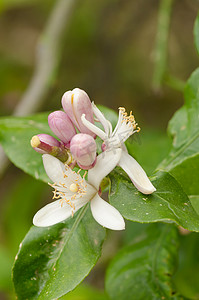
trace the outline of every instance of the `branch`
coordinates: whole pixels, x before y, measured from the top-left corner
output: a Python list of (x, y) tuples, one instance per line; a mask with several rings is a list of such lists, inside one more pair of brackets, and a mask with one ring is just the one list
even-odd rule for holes
[[(60, 59), (62, 37), (67, 27), (73, 7), (75, 0), (59, 0), (56, 4), (50, 16), (46, 26), (41, 36), (36, 49), (36, 63), (35, 70), (29, 85), (22, 98), (18, 105), (16, 107), (13, 113), (14, 116), (24, 116), (36, 112), (44, 101), (52, 81), (56, 74), (56, 72)], [(8, 166), (9, 162), (2, 148), (0, 148), (0, 175), (2, 176)]]
[(158, 19), (157, 31), (156, 42), (154, 53), (154, 72), (152, 82), (153, 89), (156, 91), (159, 91), (162, 85), (165, 73), (167, 62), (167, 54), (168, 38), (170, 21), (171, 13), (173, 2), (175, 0), (161, 0), (160, 3)]

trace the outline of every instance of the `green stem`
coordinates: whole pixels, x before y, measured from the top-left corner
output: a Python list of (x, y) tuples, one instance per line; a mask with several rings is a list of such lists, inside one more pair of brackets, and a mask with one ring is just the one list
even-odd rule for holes
[(153, 87), (155, 91), (159, 91), (161, 87), (163, 82), (163, 76), (164, 78), (167, 62), (167, 51), (168, 39), (170, 20), (172, 5), (174, 0), (161, 0), (160, 3), (158, 19), (157, 31), (156, 42), (154, 53), (154, 72), (152, 82)]
[(175, 90), (182, 92), (184, 91), (184, 88), (186, 83), (182, 80), (178, 78), (176, 78), (176, 77), (169, 74), (170, 75), (166, 75), (164, 79), (165, 84), (166, 84)]

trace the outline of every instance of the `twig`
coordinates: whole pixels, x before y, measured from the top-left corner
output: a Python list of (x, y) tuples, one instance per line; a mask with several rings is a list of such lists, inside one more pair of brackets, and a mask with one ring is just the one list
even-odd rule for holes
[(18, 116), (22, 116), (27, 115), (34, 112), (38, 110), (42, 103), (44, 98), (48, 91), (50, 85), (55, 75), (56, 68), (57, 68), (60, 56), (60, 50), (62, 38), (62, 35), (66, 28), (74, 1), (75, 0), (60, 0), (55, 7), (50, 17), (46, 27), (43, 32), (40, 40), (38, 44), (37, 51), (36, 67), (31, 81), (28, 88), (17, 107), (16, 107), (13, 115)]
[(153, 88), (155, 91), (159, 91), (163, 82), (163, 80), (166, 68), (167, 60), (167, 51), (168, 39), (170, 20), (172, 5), (174, 0), (161, 0), (160, 3), (158, 19), (156, 42), (154, 53), (154, 72), (152, 82)]
[[(37, 45), (36, 62), (35, 70), (33, 76), (27, 89), (18, 105), (16, 107), (13, 113), (14, 116), (24, 116), (36, 112), (44, 101), (47, 93), (54, 77), (57, 69), (60, 58), (61, 47), (62, 37), (70, 18), (75, 0), (59, 0), (56, 4), (50, 16), (46, 26)], [(2, 148), (0, 148), (0, 175), (2, 176), (6, 169), (9, 163), (7, 158)]]

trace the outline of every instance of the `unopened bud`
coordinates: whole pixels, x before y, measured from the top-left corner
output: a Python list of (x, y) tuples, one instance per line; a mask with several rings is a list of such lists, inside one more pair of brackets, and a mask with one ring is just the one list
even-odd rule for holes
[(48, 117), (48, 122), (51, 129), (56, 136), (64, 143), (67, 148), (69, 148), (70, 141), (72, 138), (76, 133), (76, 131), (70, 119), (65, 112), (61, 111), (53, 111)]
[(47, 134), (40, 134), (33, 136), (31, 140), (31, 145), (34, 149), (36, 151), (39, 153), (43, 154), (47, 154), (52, 152), (52, 148), (55, 147), (60, 147), (60, 142), (53, 137)]
[(70, 145), (70, 150), (74, 158), (77, 162), (81, 169), (89, 169), (93, 167), (95, 165), (96, 161), (96, 145), (95, 141), (93, 137), (87, 134), (78, 133), (80, 134), (76, 134), (72, 139)]
[(76, 88), (71, 91), (68, 91), (63, 95), (62, 100), (62, 105), (66, 113), (69, 117), (78, 130), (82, 133), (85, 133), (95, 137), (95, 134), (89, 130), (86, 126), (84, 126), (81, 120), (82, 113), (83, 114), (85, 114), (86, 119), (92, 123), (94, 123), (94, 120), (92, 107), (91, 102), (86, 92), (78, 88)]
[(49, 135), (45, 134), (39, 134), (34, 136), (33, 136), (31, 140), (31, 145), (34, 149), (37, 152), (43, 154), (49, 154), (56, 157), (62, 161), (63, 162), (67, 162), (67, 164), (70, 164), (72, 162), (72, 158), (70, 153), (69, 152), (64, 146), (63, 144), (62, 144), (57, 140), (53, 137)]

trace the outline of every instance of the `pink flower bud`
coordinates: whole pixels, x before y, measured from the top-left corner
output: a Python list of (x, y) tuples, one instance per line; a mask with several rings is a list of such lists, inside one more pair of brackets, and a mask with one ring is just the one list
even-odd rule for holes
[(91, 102), (86, 92), (78, 88), (76, 88), (71, 91), (68, 91), (63, 95), (62, 100), (62, 105), (66, 113), (69, 117), (78, 130), (82, 133), (85, 133), (95, 137), (95, 134), (88, 129), (88, 128), (84, 126), (81, 120), (82, 113), (83, 114), (85, 114), (86, 119), (92, 123), (94, 123), (93, 112)]
[(89, 169), (93, 167), (95, 165), (96, 161), (96, 145), (95, 141), (93, 137), (87, 134), (78, 133), (80, 134), (76, 134), (72, 139), (70, 145), (70, 150), (74, 158), (77, 162), (81, 169)]
[(72, 138), (76, 133), (76, 131), (70, 119), (67, 115), (67, 114), (62, 111), (53, 111), (48, 117), (48, 122), (51, 129), (56, 136), (64, 143), (67, 148), (69, 148), (70, 141)]
[(34, 136), (33, 136), (31, 140), (31, 145), (36, 152), (43, 154), (49, 154), (56, 157), (61, 161), (68, 164), (68, 165), (73, 164), (74, 164), (72, 157), (68, 149), (66, 149), (63, 143), (61, 143), (53, 137), (49, 135), (45, 134), (39, 134)]
[(43, 154), (51, 153), (53, 147), (60, 147), (60, 142), (53, 137), (47, 134), (39, 134), (35, 136), (31, 139), (31, 145), (34, 149), (37, 152)]

